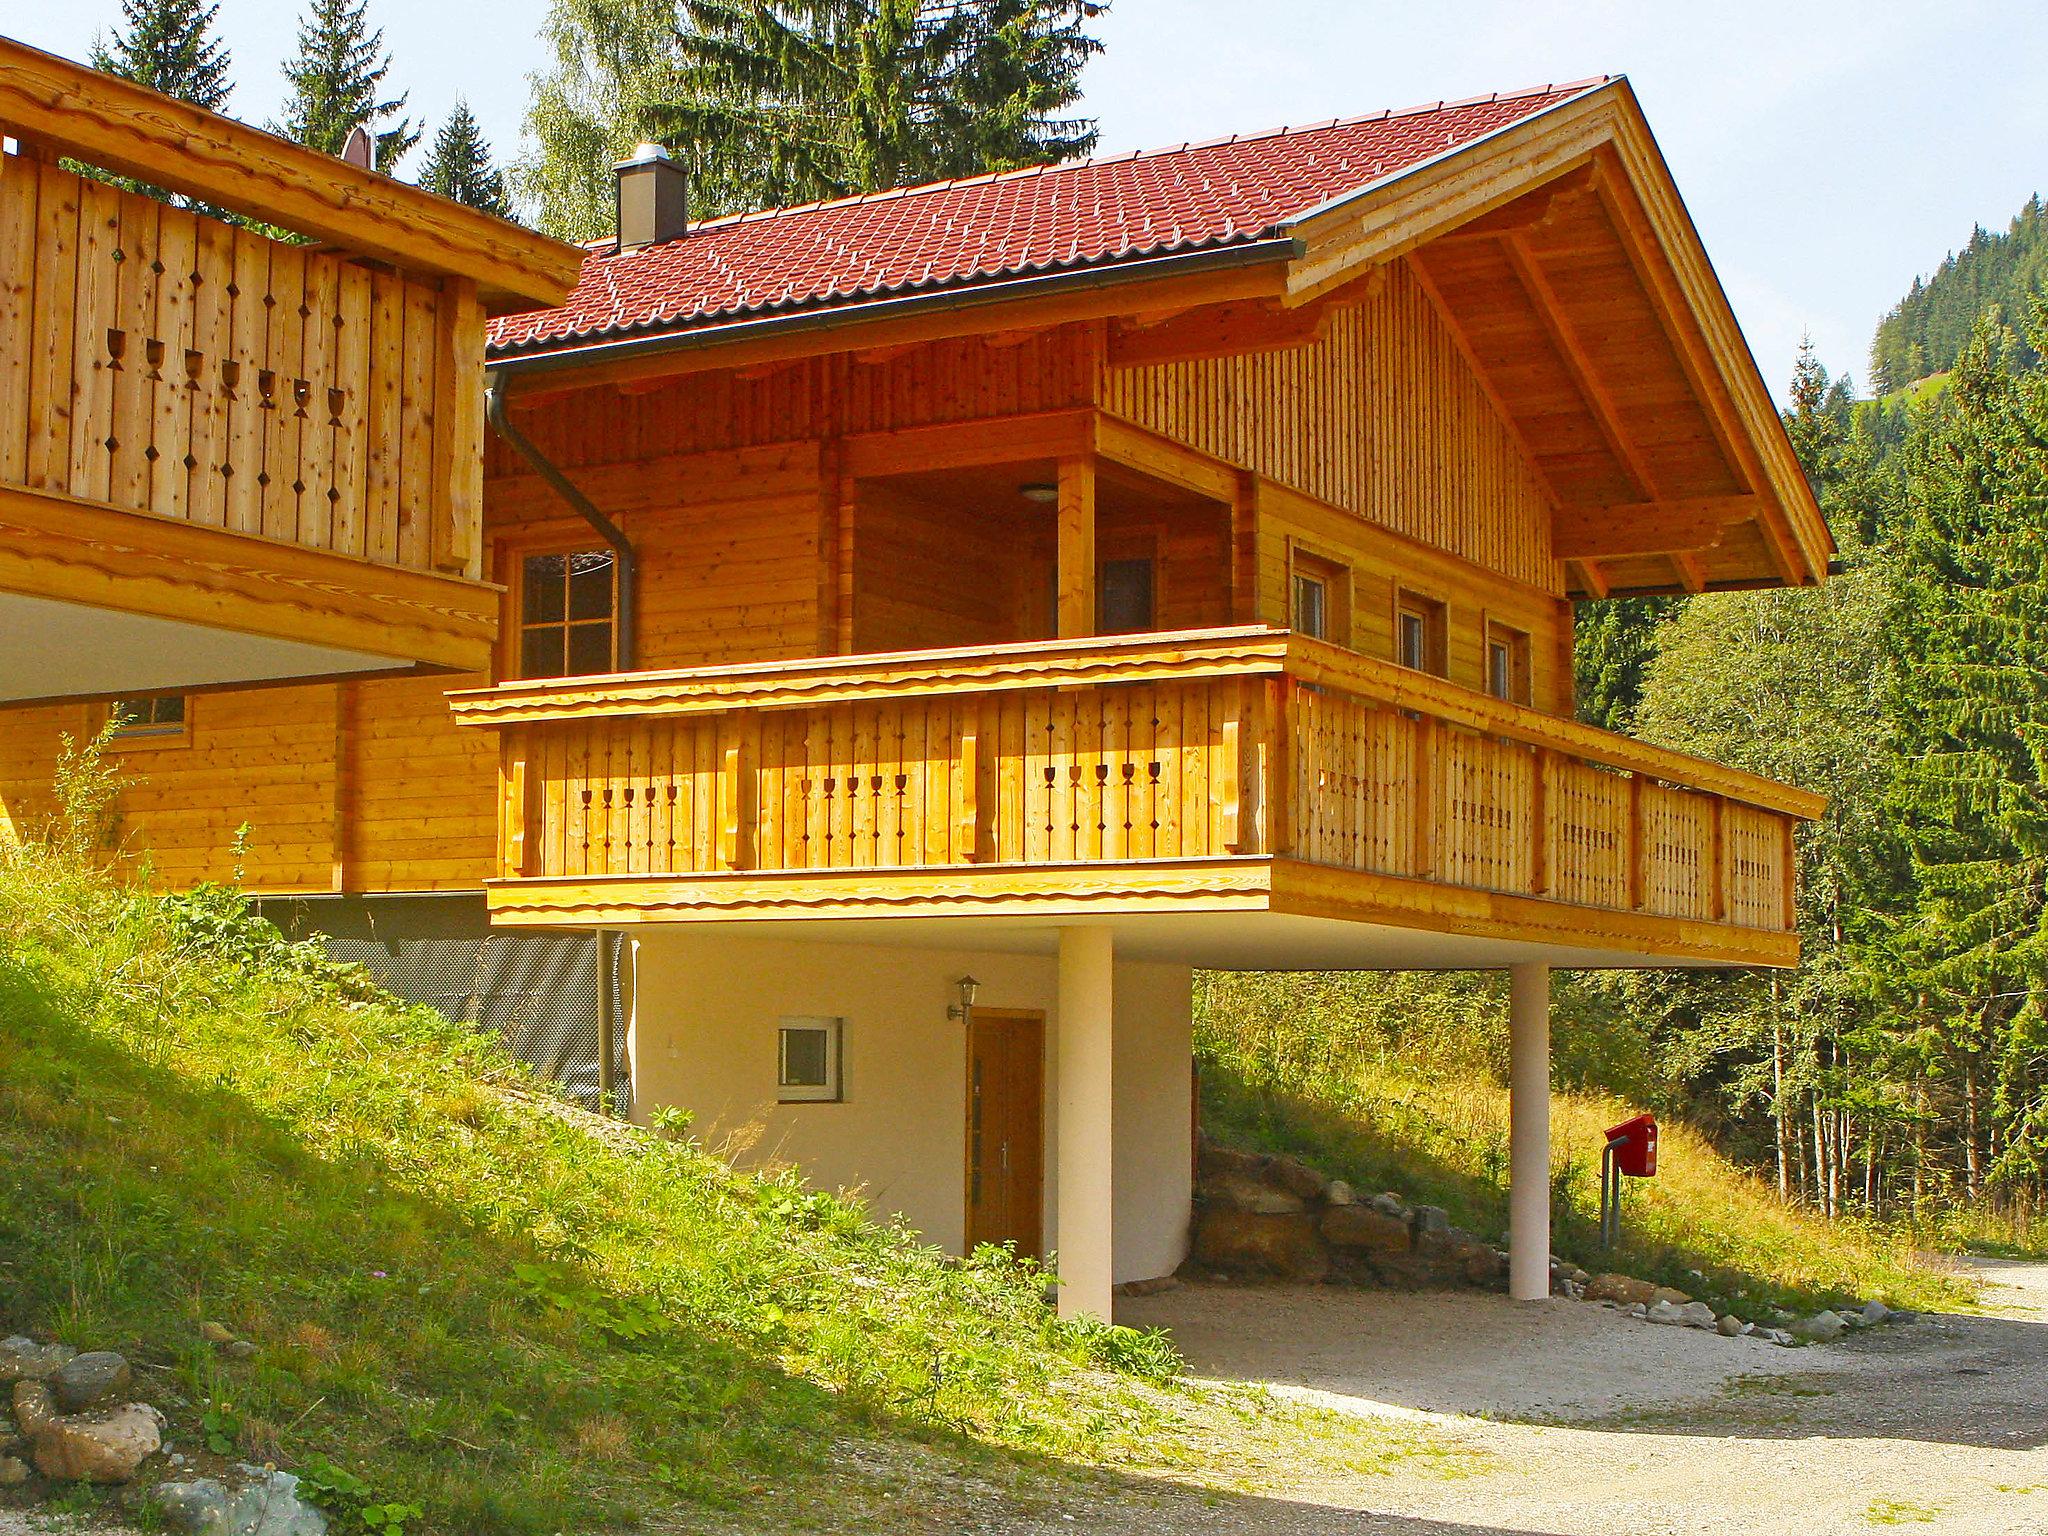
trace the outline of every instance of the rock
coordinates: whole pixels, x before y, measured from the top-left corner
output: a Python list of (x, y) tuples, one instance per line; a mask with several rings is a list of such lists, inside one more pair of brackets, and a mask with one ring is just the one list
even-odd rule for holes
[(1798, 1342), (1791, 1333), (1782, 1329), (1770, 1329), (1765, 1331), (1765, 1335), (1770, 1343), (1781, 1346), (1788, 1347), (1792, 1346)]
[(230, 1498), (225, 1486), (213, 1478), (201, 1478), (190, 1481), (162, 1483), (156, 1490), (158, 1504), (168, 1525), (173, 1529), (197, 1536), (228, 1536)]
[(38, 1344), (27, 1336), (15, 1335), (0, 1342), (0, 1383), (46, 1380), (78, 1352), (61, 1343)]
[(132, 1388), (132, 1371), (128, 1361), (120, 1354), (110, 1351), (93, 1351), (78, 1355), (63, 1364), (49, 1379), (57, 1410), (62, 1413), (76, 1413), (126, 1396)]
[(1831, 1311), (1824, 1310), (1794, 1322), (1790, 1331), (1794, 1337), (1811, 1342), (1832, 1342), (1840, 1338), (1845, 1330), (1844, 1321), (1839, 1315)]
[(1426, 1234), (1446, 1233), (1451, 1229), (1447, 1212), (1438, 1206), (1414, 1206), (1410, 1219), (1412, 1227), (1419, 1238)]
[(269, 1469), (261, 1481), (236, 1493), (230, 1508), (228, 1530), (231, 1536), (323, 1536), (328, 1528), (324, 1514), (297, 1495), (298, 1479), (292, 1474)]
[(1654, 1297), (1656, 1289), (1651, 1283), (1632, 1277), (1609, 1273), (1592, 1277), (1586, 1284), (1586, 1294), (1589, 1299), (1600, 1301), (1610, 1301), (1629, 1306), (1647, 1305)]
[(124, 1483), (134, 1476), (144, 1460), (160, 1450), (162, 1417), (154, 1408), (138, 1402), (78, 1415), (52, 1416), (37, 1429), (29, 1431), (35, 1468), (46, 1477), (62, 1481), (84, 1480), (97, 1483)]
[(1683, 1326), (1712, 1330), (1716, 1328), (1717, 1324), (1713, 1308), (1702, 1302), (1675, 1303), (1660, 1299), (1651, 1303), (1647, 1309), (1646, 1320), (1651, 1323), (1673, 1326)]
[(1493, 1249), (1485, 1243), (1473, 1241), (1462, 1246), (1461, 1262), (1465, 1278), (1474, 1285), (1485, 1286), (1500, 1278), (1505, 1269)]
[(1457, 1264), (1440, 1255), (1433, 1256), (1412, 1252), (1379, 1253), (1370, 1260), (1374, 1270), (1387, 1285), (1407, 1289), (1438, 1289), (1458, 1285), (1463, 1279), (1463, 1273)]
[(1409, 1228), (1406, 1223), (1371, 1206), (1347, 1205), (1331, 1205), (1321, 1214), (1320, 1229), (1322, 1237), (1334, 1247), (1345, 1251), (1372, 1255), (1407, 1251), (1411, 1244)]
[(1888, 1307), (1880, 1301), (1874, 1299), (1866, 1303), (1860, 1315), (1865, 1325), (1874, 1326), (1885, 1324), (1890, 1321), (1893, 1315)]
[(1685, 1292), (1666, 1286), (1657, 1286), (1653, 1291), (1649, 1299), (1653, 1302), (1662, 1302), (1681, 1307), (1691, 1302), (1693, 1298)]
[(199, 1334), (204, 1341), (215, 1346), (225, 1345), (233, 1340), (235, 1336), (232, 1331), (216, 1321), (204, 1321), (199, 1326)]
[(1716, 1324), (1716, 1330), (1721, 1336), (1731, 1338), (1742, 1336), (1746, 1326), (1743, 1321), (1732, 1314), (1728, 1314), (1719, 1318)]
[(1270, 1159), (1267, 1175), (1269, 1181), (1304, 1202), (1315, 1202), (1323, 1199), (1329, 1183), (1328, 1179), (1318, 1171), (1292, 1158), (1277, 1156)]
[(1648, 1307), (1645, 1303), (1635, 1303), (1627, 1306), (1627, 1315), (1637, 1319), (1643, 1319), (1647, 1317)]
[(259, 1351), (257, 1344), (245, 1339), (235, 1339), (223, 1346), (223, 1353), (232, 1359), (247, 1360), (255, 1357)]
[(1122, 1283), (1115, 1287), (1115, 1294), (1124, 1297), (1144, 1297), (1180, 1289), (1182, 1281), (1169, 1275)]
[(1383, 1192), (1372, 1197), (1370, 1204), (1374, 1209), (1407, 1222), (1411, 1214), (1407, 1204), (1394, 1192)]
[(31, 1470), (27, 1463), (14, 1455), (0, 1456), (0, 1487), (8, 1487), (17, 1486), (27, 1481), (31, 1474)]
[(1346, 1207), (1354, 1205), (1357, 1197), (1352, 1187), (1347, 1182), (1340, 1180), (1332, 1180), (1324, 1192), (1324, 1199), (1326, 1204), (1333, 1207)]
[(1242, 1173), (1225, 1173), (1203, 1180), (1199, 1190), (1200, 1199), (1206, 1206), (1259, 1215), (1299, 1214), (1305, 1207), (1301, 1198), (1258, 1177)]
[(23, 1435), (31, 1440), (56, 1417), (54, 1399), (46, 1383), (39, 1380), (20, 1380), (15, 1383), (12, 1395), (12, 1403), (18, 1428)]
[(1304, 1212), (1256, 1212), (1211, 1205), (1200, 1212), (1194, 1230), (1193, 1255), (1200, 1264), (1220, 1270), (1311, 1280), (1322, 1280), (1330, 1270), (1328, 1254), (1316, 1232), (1316, 1218)]

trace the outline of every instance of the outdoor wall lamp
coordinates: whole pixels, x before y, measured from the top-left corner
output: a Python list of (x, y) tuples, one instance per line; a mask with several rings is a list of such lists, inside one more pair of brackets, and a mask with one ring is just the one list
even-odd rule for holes
[(955, 982), (961, 1001), (948, 1007), (948, 1019), (968, 1020), (978, 994), (979, 982), (970, 975), (964, 975)]
[(1060, 498), (1058, 484), (1046, 482), (1028, 482), (1018, 486), (1018, 493), (1025, 500), (1039, 504), (1052, 504)]

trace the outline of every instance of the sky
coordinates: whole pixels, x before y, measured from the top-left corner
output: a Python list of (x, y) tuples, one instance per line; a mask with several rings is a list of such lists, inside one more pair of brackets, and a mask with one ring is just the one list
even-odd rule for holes
[[(1152, 147), (1607, 73), (1629, 75), (1771, 388), (1781, 396), (1804, 333), (1831, 371), (1865, 377), (1870, 336), (1883, 311), (1980, 223), (2000, 229), (2035, 190), (2048, 190), (2048, 93), (2038, 88), (2048, 62), (2048, 7), (2026, 0), (1441, 0), (1117, 0), (1097, 25), (1107, 51), (1087, 71), (1085, 110), (1100, 119), (1103, 152)], [(529, 76), (549, 62), (538, 34), (549, 0), (369, 0), (414, 113), (437, 122), (464, 97), (504, 160), (517, 154)], [(220, 0), (219, 27), (235, 58), (234, 115), (265, 123), (283, 99), (279, 63), (292, 51), (299, 0)], [(119, 15), (118, 0), (0, 0), (0, 33), (79, 59)]]

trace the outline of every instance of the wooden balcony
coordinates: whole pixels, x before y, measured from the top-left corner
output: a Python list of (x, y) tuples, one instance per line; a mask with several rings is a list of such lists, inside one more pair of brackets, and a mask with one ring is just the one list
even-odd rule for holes
[[(488, 890), (499, 923), (585, 925), (678, 920), (815, 920), (1235, 916), (1161, 948), (1205, 963), (1335, 963), (1350, 924), (1568, 951), (1583, 964), (1653, 956), (1676, 963), (1787, 964), (1794, 961), (1792, 827), (1823, 807), (1812, 794), (1540, 713), (1280, 630), (1242, 629), (800, 661), (510, 685), (452, 695), (457, 721), (502, 732), (501, 873)], [(1471, 944), (1429, 950), (1444, 963), (1479, 963)], [(1245, 915), (1294, 920), (1258, 928)]]
[[(11, 342), (0, 353), (0, 653), (0, 700), (70, 696), (412, 667), (479, 668), (488, 665), (496, 627), (496, 590), (482, 580), (482, 370), (486, 311), (558, 299), (576, 274), (578, 251), (260, 132), (0, 38), (0, 126), (16, 143), (0, 160), (0, 310)], [(241, 224), (79, 173), (78, 162), (113, 168), (243, 216)], [(279, 226), (323, 239), (319, 245), (278, 237)]]

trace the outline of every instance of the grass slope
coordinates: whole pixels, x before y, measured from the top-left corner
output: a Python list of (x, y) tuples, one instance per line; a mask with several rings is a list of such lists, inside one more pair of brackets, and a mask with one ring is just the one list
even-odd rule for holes
[[(1503, 1004), (1491, 985), (1475, 980), (1211, 976), (1198, 996), (1197, 1023), (1205, 1130), (1226, 1142), (1296, 1155), (1366, 1191), (1388, 1189), (1447, 1209), (1453, 1222), (1490, 1237), (1505, 1238), (1509, 1115), (1497, 1061)], [(1599, 1159), (1605, 1131), (1641, 1109), (1612, 1093), (1565, 1086), (1553, 1095), (1552, 1132), (1555, 1251), (1590, 1269), (1634, 1274), (1674, 1286), (1752, 1320), (1777, 1306), (1796, 1311), (1875, 1296), (1896, 1307), (1953, 1306), (1968, 1296), (1949, 1270), (1920, 1258), (1909, 1235), (1848, 1221), (1828, 1221), (1782, 1203), (1767, 1185), (1719, 1155), (1708, 1139), (1680, 1121), (1661, 1121), (1659, 1176), (1626, 1184), (1622, 1245), (1610, 1252), (1598, 1246)]]
[[(1292, 1411), (1172, 1384), (1177, 1358), (1159, 1337), (1058, 1322), (1040, 1299), (1045, 1276), (998, 1253), (961, 1265), (790, 1177), (739, 1176), (670, 1126), (665, 1136), (588, 1120), (550, 1098), (488, 1040), (427, 1010), (400, 1006), (246, 916), (231, 892), (165, 899), (93, 872), (74, 832), (52, 847), (0, 848), (0, 1254), (0, 1331), (46, 1330), (78, 1346), (124, 1349), (186, 1452), (212, 1431), (230, 1454), (302, 1469), (326, 1457), (363, 1482), (341, 1508), (381, 1498), (419, 1507), (404, 1529), (472, 1533), (696, 1528), (725, 1521), (745, 1530), (858, 1524), (866, 1443), (1020, 1482), (1064, 1464), (1215, 1470), (1218, 1423), (1292, 1436), (1307, 1422)], [(261, 1346), (252, 1361), (230, 1361), (199, 1338), (202, 1321), (218, 1321)], [(897, 1478), (883, 1527), (916, 1529), (920, 1491)], [(1366, 1436), (1333, 1428), (1346, 1459), (1376, 1454)]]

